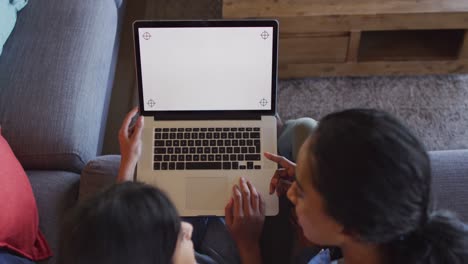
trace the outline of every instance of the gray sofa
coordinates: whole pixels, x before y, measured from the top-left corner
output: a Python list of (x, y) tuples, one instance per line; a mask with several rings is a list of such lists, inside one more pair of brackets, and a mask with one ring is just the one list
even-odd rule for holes
[[(119, 35), (125, 2), (121, 0), (108, 0), (96, 1), (86, 0), (74, 1), (47, 0), (43, 1), (31, 1), (19, 14), (16, 26), (5, 46), (0, 57), (0, 123), (2, 127), (2, 133), (7, 140), (29, 176), (39, 209), (40, 227), (56, 255), (57, 251), (57, 239), (60, 223), (65, 211), (76, 203), (78, 197), (80, 174), (86, 163), (101, 153), (105, 125), (118, 51)], [(44, 262), (52, 264), (57, 261), (53, 258)]]

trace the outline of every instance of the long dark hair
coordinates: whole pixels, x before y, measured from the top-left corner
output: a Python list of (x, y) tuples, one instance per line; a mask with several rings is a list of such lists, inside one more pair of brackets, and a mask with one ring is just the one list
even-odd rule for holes
[(87, 201), (74, 210), (67, 218), (62, 230), (60, 242), (59, 263), (68, 264), (125, 264), (129, 263), (148, 264), (170, 264), (180, 231), (180, 218), (175, 208), (168, 198), (159, 189), (140, 183), (128, 182), (115, 185)]
[(451, 214), (443, 211), (433, 211), (430, 206), (431, 188), (431, 173), (429, 157), (423, 145), (410, 131), (395, 118), (384, 112), (366, 109), (353, 109), (331, 114), (322, 119), (314, 135), (313, 144), (309, 144), (310, 156), (316, 164), (316, 171), (312, 179), (314, 186), (324, 199), (327, 213), (343, 226), (345, 230), (357, 235), (362, 241), (382, 245), (388, 263), (447, 263), (454, 264), (468, 263), (468, 232), (461, 221)]

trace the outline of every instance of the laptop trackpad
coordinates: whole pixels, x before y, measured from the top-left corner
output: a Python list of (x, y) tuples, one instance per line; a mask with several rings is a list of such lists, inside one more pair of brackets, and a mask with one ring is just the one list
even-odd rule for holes
[(219, 210), (224, 208), (226, 204), (226, 196), (228, 189), (228, 181), (226, 178), (208, 177), (186, 177), (186, 208), (192, 210)]

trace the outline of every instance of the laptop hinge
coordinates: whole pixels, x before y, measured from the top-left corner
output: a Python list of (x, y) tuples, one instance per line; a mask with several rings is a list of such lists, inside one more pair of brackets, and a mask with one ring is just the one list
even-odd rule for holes
[(176, 120), (261, 120), (261, 115), (225, 115), (219, 116), (221, 115), (207, 115), (203, 114), (205, 115), (162, 115), (154, 116), (154, 120), (156, 121), (161, 120), (167, 121)]

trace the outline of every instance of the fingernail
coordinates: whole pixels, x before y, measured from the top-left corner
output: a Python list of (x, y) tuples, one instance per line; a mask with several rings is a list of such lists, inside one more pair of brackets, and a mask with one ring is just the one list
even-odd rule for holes
[(241, 177), (241, 181), (245, 182), (247, 180), (243, 177)]

